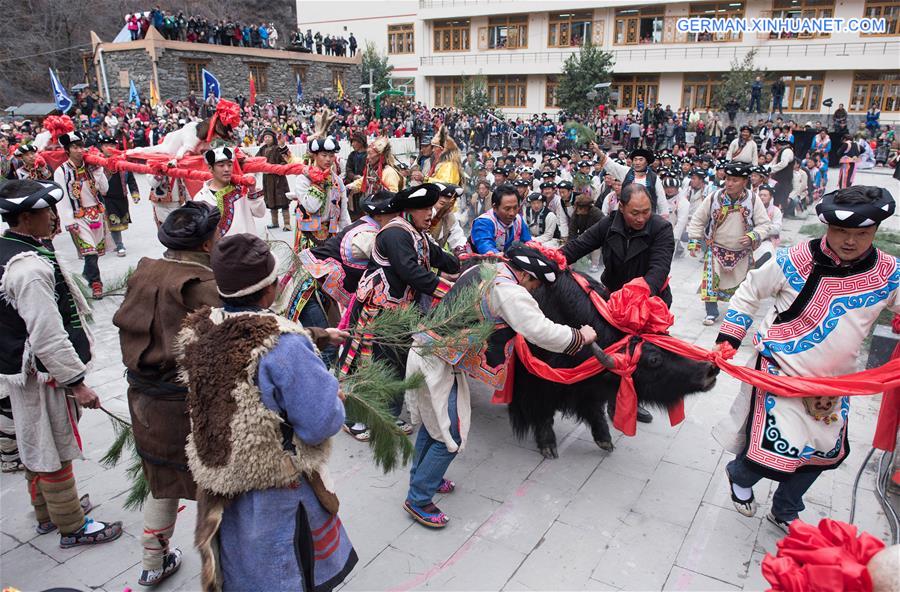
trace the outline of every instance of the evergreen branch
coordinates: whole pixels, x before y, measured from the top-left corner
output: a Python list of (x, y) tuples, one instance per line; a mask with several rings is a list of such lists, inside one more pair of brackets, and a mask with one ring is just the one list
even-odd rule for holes
[(369, 445), (372, 451), (375, 462), (386, 474), (401, 465), (406, 465), (412, 457), (414, 449), (410, 439), (397, 426), (396, 419), (390, 411), (392, 403), (403, 397), (407, 390), (419, 388), (424, 384), (424, 377), (418, 373), (406, 379), (397, 378), (392, 367), (387, 363), (380, 360), (362, 363), (358, 369), (343, 381), (342, 386), (346, 396), (345, 403), (347, 414), (361, 423), (365, 423), (370, 433)]
[(137, 451), (132, 425), (122, 418), (101, 407), (99, 408), (109, 416), (116, 436), (112, 444), (100, 461), (102, 465), (110, 468), (115, 466), (121, 461), (126, 448), (131, 448), (131, 454), (126, 474), (131, 484), (128, 495), (124, 504), (125, 509), (138, 510), (142, 508), (144, 502), (150, 494), (150, 488), (144, 472), (141, 458)]
[(151, 493), (149, 483), (146, 478), (143, 468), (142, 461), (135, 448), (130, 464), (125, 474), (129, 477), (131, 484), (127, 498), (123, 505), (124, 508), (130, 510), (138, 510), (142, 509), (144, 503)]

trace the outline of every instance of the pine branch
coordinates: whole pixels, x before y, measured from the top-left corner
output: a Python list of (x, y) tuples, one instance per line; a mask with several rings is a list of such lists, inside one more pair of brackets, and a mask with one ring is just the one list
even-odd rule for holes
[(102, 465), (110, 468), (116, 466), (122, 459), (126, 448), (130, 448), (131, 452), (126, 474), (131, 484), (124, 506), (127, 509), (136, 510), (141, 509), (150, 492), (149, 484), (143, 469), (142, 461), (137, 451), (131, 424), (124, 419), (102, 408), (99, 408), (109, 416), (116, 436), (112, 444), (100, 461)]
[(375, 463), (387, 473), (400, 466), (407, 464), (411, 459), (414, 449), (409, 437), (404, 434), (396, 424), (396, 419), (390, 411), (391, 403), (403, 397), (406, 391), (419, 388), (424, 384), (424, 377), (418, 373), (406, 379), (397, 378), (392, 367), (387, 363), (380, 360), (362, 363), (357, 370), (343, 381), (342, 388), (346, 394), (345, 405), (347, 414), (357, 421), (365, 423), (370, 433), (369, 445), (372, 451)]
[(422, 333), (430, 333), (436, 340), (418, 340), (411, 346), (418, 348), (421, 355), (428, 355), (440, 348), (461, 350), (482, 344), (494, 330), (493, 323), (483, 319), (480, 311), (483, 294), (492, 281), (496, 271), (493, 266), (483, 265), (480, 270), (481, 276), (480, 281), (459, 290), (450, 301), (444, 300), (424, 316), (415, 305), (383, 311), (365, 328), (365, 332), (374, 335), (373, 342), (390, 347), (410, 347), (413, 337)]

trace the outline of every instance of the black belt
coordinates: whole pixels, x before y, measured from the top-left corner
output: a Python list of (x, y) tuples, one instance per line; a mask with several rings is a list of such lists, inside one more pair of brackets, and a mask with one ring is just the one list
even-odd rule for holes
[(178, 401), (184, 401), (188, 392), (187, 387), (177, 383), (173, 383), (162, 380), (149, 378), (127, 369), (126, 376), (129, 386), (136, 388), (141, 394), (165, 400)]

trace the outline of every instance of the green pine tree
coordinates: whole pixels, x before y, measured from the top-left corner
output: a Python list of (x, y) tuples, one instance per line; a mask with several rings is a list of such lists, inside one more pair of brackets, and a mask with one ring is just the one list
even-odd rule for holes
[(770, 85), (767, 81), (767, 71), (756, 67), (754, 63), (757, 52), (757, 49), (751, 49), (740, 62), (736, 59), (732, 61), (730, 70), (724, 74), (721, 81), (714, 87), (711, 104), (719, 110), (723, 110), (732, 97), (736, 99), (742, 109), (746, 108), (749, 103), (752, 84), (758, 75), (763, 85), (760, 102), (762, 108), (764, 112), (771, 103)]
[(391, 88), (391, 74), (393, 67), (389, 62), (388, 56), (383, 53), (379, 53), (374, 42), (368, 41), (362, 55), (362, 61), (361, 66), (362, 78), (364, 83), (368, 82), (369, 73), (371, 70), (373, 87), (371, 90), (373, 96), (378, 93)]
[(456, 101), (456, 105), (461, 111), (467, 115), (479, 115), (490, 109), (490, 103), (487, 88), (487, 80), (485, 76), (480, 73), (476, 75), (463, 78), (461, 91)]
[(574, 53), (565, 61), (556, 92), (557, 101), (560, 107), (569, 114), (586, 116), (597, 106), (608, 101), (609, 93), (609, 88), (595, 90), (593, 85), (611, 81), (614, 59), (612, 54), (590, 44), (585, 44), (578, 53)]

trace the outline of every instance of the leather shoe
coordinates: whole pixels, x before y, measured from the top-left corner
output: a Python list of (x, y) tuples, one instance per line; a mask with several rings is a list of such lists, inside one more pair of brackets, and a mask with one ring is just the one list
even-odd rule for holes
[(641, 406), (638, 406), (637, 413), (637, 421), (643, 423), (652, 423), (653, 417), (651, 413)]

